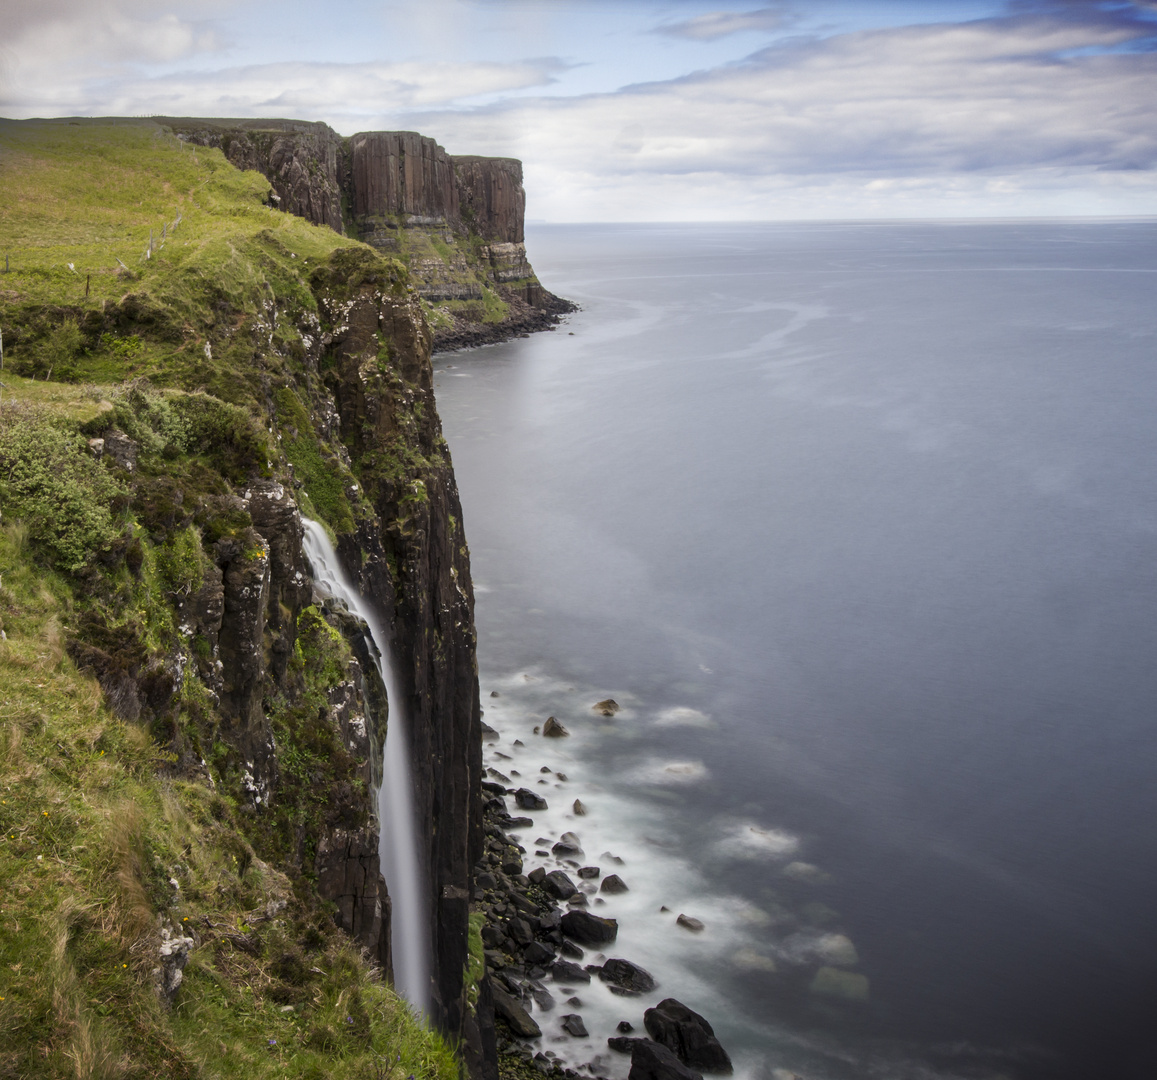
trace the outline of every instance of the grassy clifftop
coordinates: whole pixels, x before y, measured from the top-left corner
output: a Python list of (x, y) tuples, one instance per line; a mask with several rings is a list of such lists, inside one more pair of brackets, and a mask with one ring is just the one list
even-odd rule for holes
[[(371, 835), (368, 747), (351, 741), (349, 717), (364, 705), (366, 674), (354, 659), (340, 619), (312, 606), (291, 575), (300, 553), (273, 550), (284, 537), (258, 516), (258, 489), (267, 515), (296, 503), (343, 534), (372, 516), (329, 407), (324, 339), (340, 332), (341, 297), (364, 286), (409, 304), (404, 267), (332, 232), (266, 207), (267, 181), (232, 168), (218, 151), (186, 146), (150, 122), (0, 122), (0, 325), (4, 349), (0, 419), (0, 1077), (454, 1077), (459, 1070), (452, 1052), (396, 999), (362, 942), (337, 929), (340, 904), (319, 880), (320, 849), (335, 837)], [(426, 464), (398, 424), (396, 484), (413, 488)], [(392, 341), (383, 329), (377, 363), (390, 371)], [(259, 612), (242, 610), (253, 588), (265, 599)]]

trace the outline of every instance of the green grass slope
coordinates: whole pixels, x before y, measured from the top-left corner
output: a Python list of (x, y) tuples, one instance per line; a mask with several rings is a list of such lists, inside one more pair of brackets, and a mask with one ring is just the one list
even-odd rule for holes
[[(178, 606), (199, 587), (217, 539), (252, 543), (250, 524), (229, 493), (249, 476), (288, 478), (296, 462), (304, 506), (343, 532), (363, 510), (335, 477), (346, 467), (309, 420), (310, 382), (296, 325), (320, 325), (311, 275), (348, 249), (397, 283), (404, 272), (351, 241), (265, 207), (266, 181), (232, 169), (218, 152), (187, 147), (150, 122), (0, 122), (0, 325), (5, 353), (0, 390), (0, 1078), (286, 1077), (382, 1080), (458, 1077), (453, 1051), (414, 1017), (340, 931), (293, 845), (332, 813), (332, 791), (358, 789), (339, 738), (317, 719), (319, 703), (349, 669), (349, 647), (308, 607), (302, 614), (284, 689), (269, 704), (284, 764), (275, 807), (258, 819), (241, 799), (241, 767), (197, 672), (197, 641), (185, 653)], [(70, 659), (97, 645), (142, 679), (168, 657), (189, 661), (171, 701), (137, 723), (118, 719), (97, 682)], [(89, 453), (88, 441), (117, 426), (141, 448), (132, 472)], [(171, 1001), (158, 988), (166, 942), (193, 940), (181, 987)]]

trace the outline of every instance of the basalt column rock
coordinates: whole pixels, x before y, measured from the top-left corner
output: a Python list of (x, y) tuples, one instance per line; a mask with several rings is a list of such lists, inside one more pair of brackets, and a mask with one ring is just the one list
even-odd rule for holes
[(458, 190), (453, 162), (445, 150), (432, 139), (413, 132), (364, 132), (353, 136), (350, 142), (350, 181), (353, 210), (360, 238), (372, 243), (381, 241), (380, 230), (397, 226), (390, 217), (403, 215), (407, 224), (458, 224), (460, 220)]
[(518, 159), (471, 156), (454, 156), (452, 160), (456, 176), (461, 217), (483, 239), (501, 244), (523, 245), (524, 241), (525, 192), (523, 187), (522, 164)]

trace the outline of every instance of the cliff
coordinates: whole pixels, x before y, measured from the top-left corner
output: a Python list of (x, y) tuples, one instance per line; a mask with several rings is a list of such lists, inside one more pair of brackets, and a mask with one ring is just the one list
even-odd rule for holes
[[(422, 858), (427, 865), (434, 976), (430, 1020), (453, 1041), (476, 1030), (467, 1003), (487, 990), (470, 964), (471, 868), (482, 855), (481, 741), (469, 559), (453, 472), (432, 395), (430, 304), (414, 286), (414, 228), (384, 206), (429, 207), (436, 188), (451, 232), (481, 215), (514, 236), (516, 162), (472, 170), (465, 201), (457, 164), (427, 139), (365, 142), (405, 150), (396, 190), (383, 178), (378, 218), (394, 220), (410, 262), (339, 234), (337, 220), (358, 155), (321, 124), (182, 135), (153, 122), (0, 122), (0, 241), (11, 267), (0, 279), (3, 366), (0, 421), (0, 739), (2, 920), (0, 987), (0, 1075), (200, 1076), (223, 1053), (253, 1075), (453, 1075), (457, 1065), (437, 1035), (420, 1029), (388, 991), (390, 902), (377, 857), (381, 745), (395, 709), (408, 715)], [(364, 626), (318, 592), (302, 548), (301, 513), (324, 523), (346, 568), (392, 631), (404, 700), (390, 703), (370, 661)]]
[(491, 342), (553, 326), (573, 306), (543, 289), (526, 257), (524, 230), (525, 202), (521, 163), (514, 159), (450, 155), (432, 139), (413, 132), (363, 132), (344, 140), (326, 125), (282, 120), (221, 120), (166, 118), (163, 123), (189, 143), (219, 148), (236, 167), (260, 172), (271, 183), (270, 202), (279, 208), (358, 239), (406, 262), (432, 328), (435, 351)]

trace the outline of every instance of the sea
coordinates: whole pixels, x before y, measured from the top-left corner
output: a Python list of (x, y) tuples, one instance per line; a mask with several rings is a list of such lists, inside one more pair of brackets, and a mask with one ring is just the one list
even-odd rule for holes
[[(605, 984), (544, 985), (531, 1006), (544, 1034), (533, 1049), (602, 1076), (625, 1077), (630, 1060), (606, 1047), (621, 1021), (643, 1036), (644, 1009), (673, 996), (708, 1019), (741, 1076), (757, 1080), (884, 1078), (1144, 1078), (1157, 1076), (1157, 220), (532, 226), (527, 249), (545, 286), (582, 306), (551, 333), (436, 357), (436, 397), (459, 483), (475, 585), (480, 677), (491, 779), (540, 793), (549, 805), (516, 830), (527, 867), (563, 868), (585, 888), (590, 911), (618, 919), (618, 941), (582, 962), (624, 957), (652, 973), (657, 988), (638, 997), (613, 995)], [(564, 831), (575, 833), (583, 854), (568, 862), (549, 850)], [(561, 1023), (580, 1014), (590, 1037), (567, 1036)], [(614, 872), (627, 892), (595, 891)], [(552, 715), (568, 735), (541, 735)], [(599, 878), (579, 879), (576, 865), (598, 867)]]

